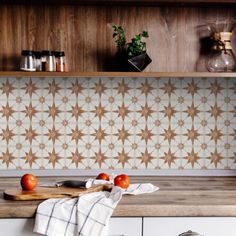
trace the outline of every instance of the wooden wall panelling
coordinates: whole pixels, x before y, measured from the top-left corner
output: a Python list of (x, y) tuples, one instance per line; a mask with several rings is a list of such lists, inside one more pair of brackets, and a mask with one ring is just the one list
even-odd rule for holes
[(123, 25), (126, 30), (128, 39), (145, 29), (149, 31), (150, 37), (147, 41), (148, 51), (153, 61), (147, 68), (146, 71), (196, 71), (196, 62), (199, 56), (199, 41), (197, 33), (197, 26), (208, 22), (212, 22), (224, 20), (236, 20), (236, 8), (206, 8), (162, 7), (128, 7), (106, 6), (100, 7), (96, 6), (62, 5), (51, 5), (47, 6), (41, 5), (1, 5), (0, 8), (0, 70), (17, 70), (19, 67), (19, 61), (21, 50), (26, 49), (40, 50), (44, 49), (59, 50), (65, 51), (70, 71), (108, 71), (114, 69), (114, 62), (112, 59), (115, 53), (115, 49), (114, 42), (112, 38), (112, 30), (108, 23), (114, 23)]

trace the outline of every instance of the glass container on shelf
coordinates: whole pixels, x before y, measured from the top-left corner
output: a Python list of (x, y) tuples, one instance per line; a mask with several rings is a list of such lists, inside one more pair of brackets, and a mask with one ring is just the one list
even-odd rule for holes
[(41, 51), (34, 51), (35, 59), (35, 63), (36, 71), (42, 71), (41, 55)]
[(58, 51), (54, 52), (56, 64), (56, 71), (59, 72), (65, 72), (66, 70), (66, 66), (65, 55), (64, 51)]
[(33, 51), (29, 50), (22, 50), (21, 57), (20, 69), (24, 71), (36, 71), (35, 61), (35, 57)]
[(214, 33), (212, 37), (213, 43), (211, 51), (211, 53), (206, 61), (206, 66), (208, 71), (213, 72), (231, 72), (236, 70), (236, 59), (233, 53), (231, 43), (231, 37), (232, 33), (230, 32), (221, 32), (217, 33)]
[[(222, 21), (207, 21), (201, 22), (197, 27), (197, 32), (199, 39), (199, 57), (196, 63), (196, 70), (199, 71), (222, 72), (230, 72), (236, 70), (236, 60), (233, 52), (235, 52), (235, 41), (234, 39), (236, 35), (235, 28), (236, 21), (228, 20)], [(231, 44), (231, 38), (233, 43)]]
[(41, 64), (42, 62), (42, 71), (53, 72), (51, 71), (56, 71), (55, 66), (55, 57), (52, 51), (47, 50), (43, 50), (45, 51), (42, 51)]

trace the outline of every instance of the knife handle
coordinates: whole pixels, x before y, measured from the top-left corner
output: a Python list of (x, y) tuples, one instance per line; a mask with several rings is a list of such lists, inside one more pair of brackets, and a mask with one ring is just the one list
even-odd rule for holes
[(92, 186), (92, 182), (91, 181), (87, 181), (73, 180), (64, 180), (66, 181), (61, 181), (56, 183), (56, 186), (59, 187), (63, 186), (73, 188), (90, 188)]

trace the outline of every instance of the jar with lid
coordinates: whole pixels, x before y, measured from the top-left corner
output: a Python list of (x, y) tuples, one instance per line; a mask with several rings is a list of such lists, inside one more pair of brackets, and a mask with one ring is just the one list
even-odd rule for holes
[(64, 51), (56, 51), (54, 52), (56, 64), (56, 71), (61, 72), (65, 72), (66, 70), (66, 66), (65, 55)]
[(41, 51), (34, 51), (35, 59), (35, 63), (36, 71), (42, 71), (41, 55)]
[(43, 51), (42, 52), (41, 62), (42, 66), (42, 71), (48, 71), (50, 72), (55, 71), (55, 57), (52, 51), (46, 50), (45, 50)]
[(36, 71), (35, 61), (35, 57), (33, 51), (29, 50), (22, 50), (21, 57), (20, 69), (24, 71)]
[(233, 53), (231, 43), (231, 37), (232, 33), (230, 32), (221, 32), (217, 33), (214, 33), (212, 37), (213, 41), (213, 45), (211, 51), (211, 53), (206, 62), (206, 66), (209, 72), (231, 72), (236, 70), (236, 59)]

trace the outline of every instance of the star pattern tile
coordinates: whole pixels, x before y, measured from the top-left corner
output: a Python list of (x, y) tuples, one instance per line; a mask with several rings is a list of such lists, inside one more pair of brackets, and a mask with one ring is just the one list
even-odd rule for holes
[(235, 79), (219, 78), (102, 78), (2, 78), (0, 82), (0, 169), (97, 169), (101, 168), (120, 169), (191, 169), (236, 169), (236, 86)]

